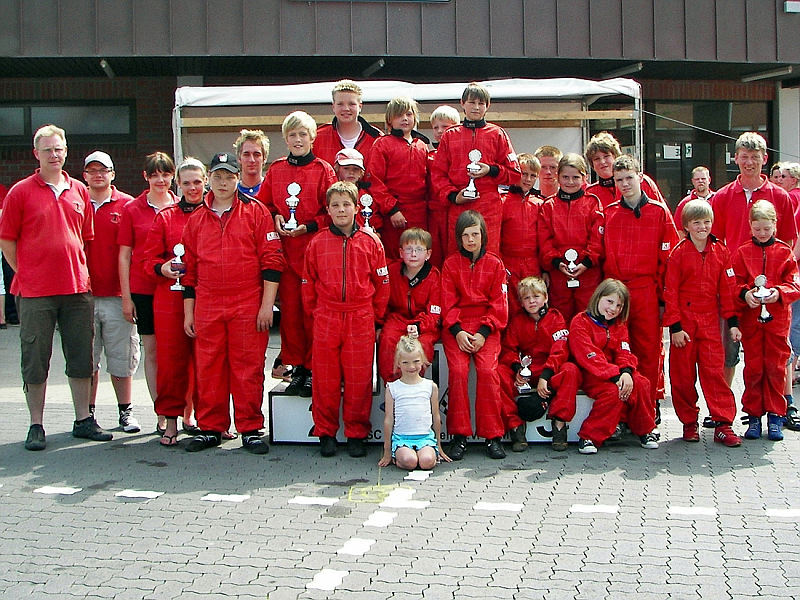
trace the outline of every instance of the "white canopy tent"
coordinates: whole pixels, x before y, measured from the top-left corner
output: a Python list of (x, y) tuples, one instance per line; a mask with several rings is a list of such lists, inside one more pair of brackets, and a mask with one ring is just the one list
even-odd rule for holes
[[(621, 78), (599, 81), (570, 78), (548, 79), (506, 79), (481, 82), (491, 91), (492, 105), (487, 118), (507, 129), (517, 152), (532, 151), (541, 144), (552, 144), (564, 151), (580, 152), (588, 138), (589, 120), (629, 120), (633, 122), (635, 146), (634, 153), (639, 155), (642, 145), (642, 121), (640, 116), (641, 88), (637, 81)], [(180, 87), (176, 91), (173, 115), (174, 149), (176, 161), (191, 154), (205, 161), (216, 152), (229, 149), (240, 128), (261, 128), (271, 137), (271, 159), (285, 154), (285, 147), (280, 136), (280, 125), (285, 115), (295, 110), (306, 110), (319, 124), (331, 121), (331, 91), (335, 81), (302, 84), (222, 87)], [(384, 104), (397, 95), (417, 99), (421, 112), (420, 130), (429, 135), (428, 118), (432, 109), (441, 104), (457, 106), (466, 83), (432, 83), (416, 84), (400, 81), (358, 81), (363, 90), (363, 117), (382, 129)], [(625, 96), (633, 104), (630, 110), (593, 111), (588, 108), (599, 99), (607, 96)]]

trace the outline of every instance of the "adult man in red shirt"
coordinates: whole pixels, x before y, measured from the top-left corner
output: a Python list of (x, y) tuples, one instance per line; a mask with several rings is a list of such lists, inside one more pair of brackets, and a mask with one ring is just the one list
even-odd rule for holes
[(692, 171), (692, 180), (693, 189), (680, 202), (676, 208), (674, 215), (674, 222), (678, 231), (679, 235), (682, 239), (686, 237), (685, 231), (682, 226), (682, 214), (683, 208), (688, 201), (695, 199), (701, 199), (709, 202), (716, 192), (710, 188), (711, 178), (708, 168), (704, 166), (697, 166)]
[(94, 322), (95, 330), (92, 384), (90, 395), (90, 412), (94, 415), (101, 355), (105, 349), (106, 365), (118, 403), (119, 423), (125, 433), (136, 433), (141, 429), (132, 412), (131, 400), (132, 378), (138, 367), (140, 355), (138, 334), (135, 325), (125, 320), (122, 309), (121, 291), (118, 265), (119, 248), (117, 241), (122, 209), (133, 197), (118, 190), (112, 185), (115, 175), (113, 160), (106, 152), (96, 151), (85, 157), (83, 177), (88, 186), (90, 199), (94, 214), (95, 238), (86, 245), (87, 258), (94, 304)]
[(18, 298), (23, 381), (31, 424), (25, 444), (27, 450), (43, 450), (46, 446), (45, 433), (42, 425), (46, 385), (55, 327), (58, 322), (76, 418), (72, 433), (74, 437), (102, 441), (112, 440), (112, 435), (99, 427), (89, 412), (89, 395), (92, 373), (93, 308), (89, 287), (89, 277), (83, 243), (94, 238), (93, 217), (88, 192), (83, 184), (73, 179), (63, 170), (67, 154), (65, 131), (53, 125), (45, 125), (35, 132), (33, 154), (39, 162), (38, 171), (13, 186), (6, 197), (0, 225), (0, 248), (11, 266), (17, 273), (11, 290)]

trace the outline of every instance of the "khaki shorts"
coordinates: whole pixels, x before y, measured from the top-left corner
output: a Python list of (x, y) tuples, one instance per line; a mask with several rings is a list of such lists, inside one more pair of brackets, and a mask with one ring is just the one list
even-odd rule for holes
[(93, 363), (95, 372), (99, 371), (103, 351), (105, 355), (107, 372), (116, 377), (130, 377), (136, 373), (140, 359), (140, 340), (135, 326), (124, 319), (122, 311), (122, 301), (120, 297), (94, 297), (94, 324), (95, 332), (93, 352)]
[(92, 351), (94, 327), (93, 302), (89, 293), (30, 298), (16, 297), (17, 309), (20, 322), (20, 331), (22, 378), (25, 384), (44, 384), (48, 376), (55, 326), (59, 326), (62, 348), (66, 363), (65, 374), (71, 378), (90, 378), (93, 372), (92, 365)]

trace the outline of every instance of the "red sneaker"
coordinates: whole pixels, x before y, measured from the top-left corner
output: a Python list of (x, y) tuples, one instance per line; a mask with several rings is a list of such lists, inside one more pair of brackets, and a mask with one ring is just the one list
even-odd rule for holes
[(723, 444), (727, 447), (736, 447), (740, 446), (742, 442), (740, 437), (736, 434), (735, 434), (730, 425), (721, 425), (715, 428), (714, 437), (714, 442)]
[(682, 439), (687, 442), (699, 442), (700, 438), (698, 424), (696, 421), (691, 423), (685, 423), (683, 426), (683, 434)]

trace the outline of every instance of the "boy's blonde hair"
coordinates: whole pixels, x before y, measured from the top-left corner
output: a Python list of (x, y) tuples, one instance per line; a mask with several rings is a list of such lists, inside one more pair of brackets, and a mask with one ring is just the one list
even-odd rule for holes
[(517, 289), (520, 300), (522, 300), (523, 296), (527, 294), (536, 294), (541, 295), (547, 298), (549, 297), (546, 283), (540, 277), (530, 276), (522, 279), (518, 284)]
[(363, 94), (362, 88), (354, 81), (349, 79), (344, 79), (337, 82), (334, 86), (331, 93), (332, 95), (332, 99), (335, 103), (336, 93), (341, 92), (351, 92), (356, 94), (360, 102)]
[(766, 220), (767, 221), (777, 222), (777, 213), (773, 204), (767, 200), (761, 200), (754, 202), (749, 212), (749, 220), (750, 222)]
[(521, 167), (524, 165), (529, 167), (536, 175), (541, 171), (541, 164), (538, 158), (532, 154), (528, 153), (522, 153), (517, 156), (518, 161)]
[(33, 147), (38, 149), (38, 141), (44, 137), (58, 136), (63, 140), (65, 147), (67, 144), (66, 135), (64, 130), (52, 124), (48, 124), (41, 127), (35, 132), (33, 140)]
[(413, 99), (408, 97), (394, 97), (387, 105), (385, 113), (385, 122), (388, 130), (391, 130), (391, 121), (395, 118), (403, 115), (410, 110), (413, 112), (414, 122), (411, 129), (416, 129), (419, 122), (419, 110), (417, 102)]
[(484, 102), (488, 105), (490, 104), (491, 98), (488, 88), (481, 84), (473, 81), (469, 83), (462, 93), (461, 100), (462, 103), (470, 100), (478, 100)]
[(398, 372), (400, 363), (400, 354), (418, 354), (422, 357), (423, 363), (428, 364), (428, 359), (422, 346), (418, 339), (407, 336), (402, 336), (397, 343), (394, 358), (394, 370)]
[(312, 141), (316, 138), (317, 130), (317, 126), (313, 118), (307, 113), (303, 111), (295, 111), (286, 116), (283, 122), (281, 130), (284, 140), (286, 140), (289, 132), (303, 128), (304, 128), (308, 131)]
[(617, 318), (618, 322), (623, 323), (627, 321), (630, 310), (630, 295), (627, 286), (621, 281), (616, 279), (608, 278), (601, 282), (595, 290), (590, 299), (587, 307), (587, 311), (591, 316), (596, 317), (600, 316), (598, 308), (600, 299), (606, 296), (617, 295), (623, 305), (620, 313)]
[(326, 193), (326, 205), (330, 206), (331, 199), (334, 194), (339, 194), (349, 196), (352, 201), (354, 206), (358, 207), (358, 198), (359, 194), (357, 186), (351, 182), (337, 181), (329, 187)]
[(622, 151), (618, 141), (612, 134), (607, 131), (602, 131), (591, 137), (583, 153), (587, 160), (591, 163), (595, 155), (599, 152), (605, 152), (610, 154), (616, 158), (622, 155)]
[(261, 130), (254, 130), (242, 129), (239, 136), (238, 136), (233, 145), (237, 158), (241, 156), (243, 143), (247, 141), (252, 141), (260, 145), (265, 160), (268, 158), (270, 145), (269, 139), (265, 133)]
[(760, 151), (766, 154), (767, 150), (767, 146), (766, 141), (763, 136), (755, 132), (745, 132), (739, 136), (735, 143), (735, 153), (742, 149), (757, 151)]
[(560, 175), (563, 169), (567, 167), (572, 167), (576, 169), (585, 177), (588, 173), (588, 168), (586, 162), (582, 156), (576, 153), (567, 153), (559, 160), (557, 172)]
[(562, 159), (563, 155), (562, 151), (558, 148), (554, 146), (550, 145), (543, 145), (536, 149), (533, 155), (539, 159), (546, 157), (551, 157), (555, 158), (559, 161)]
[(399, 241), (399, 246), (402, 247), (407, 244), (416, 242), (421, 244), (428, 250), (432, 250), (432, 235), (427, 231), (421, 228), (413, 227), (405, 230), (401, 235)]
[(432, 123), (436, 120), (441, 120), (449, 122), (457, 126), (460, 122), (460, 114), (456, 109), (448, 105), (441, 105), (432, 112), (430, 116), (430, 122)]
[(205, 165), (198, 159), (194, 157), (188, 156), (183, 160), (177, 168), (177, 175), (179, 176), (185, 170), (196, 170), (201, 171), (204, 177), (208, 176), (207, 175), (207, 169)]
[(685, 230), (691, 221), (709, 218), (713, 221), (714, 216), (712, 207), (709, 202), (703, 199), (694, 199), (686, 203), (683, 208), (681, 216), (681, 224)]
[(613, 167), (613, 172), (628, 171), (633, 171), (637, 173), (641, 173), (641, 168), (638, 161), (635, 157), (625, 154), (619, 156), (614, 160)]

